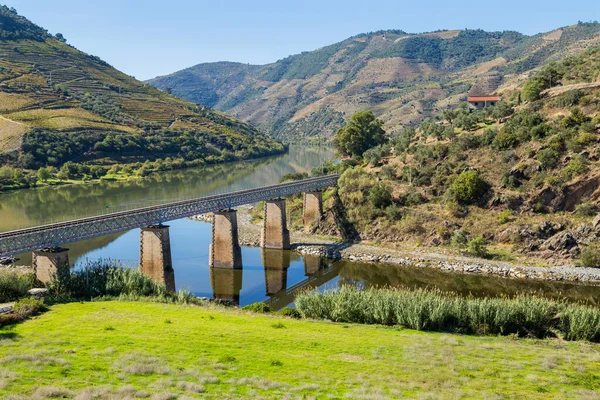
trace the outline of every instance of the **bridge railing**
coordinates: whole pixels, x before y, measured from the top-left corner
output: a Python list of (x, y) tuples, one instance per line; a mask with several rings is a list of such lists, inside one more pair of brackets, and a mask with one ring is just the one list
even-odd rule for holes
[(77, 241), (170, 221), (191, 216), (266, 200), (333, 186), (337, 184), (338, 175), (330, 175), (264, 187), (193, 199), (146, 207), (125, 211), (114, 212), (68, 221), (0, 233), (0, 257), (12, 255), (41, 248), (58, 246)]

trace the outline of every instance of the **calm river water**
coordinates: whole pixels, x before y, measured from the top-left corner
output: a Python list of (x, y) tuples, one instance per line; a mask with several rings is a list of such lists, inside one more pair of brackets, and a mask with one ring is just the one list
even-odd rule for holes
[[(520, 292), (533, 291), (549, 296), (600, 304), (600, 287), (565, 283), (512, 280), (486, 276), (452, 274), (431, 269), (422, 269), (381, 264), (365, 264), (342, 261), (333, 262), (286, 251), (263, 251), (257, 248), (242, 247), (243, 270), (209, 270), (208, 255), (212, 230), (210, 224), (187, 219), (169, 222), (176, 283), (177, 289), (187, 289), (197, 295), (231, 300), (242, 305), (265, 300), (277, 309), (293, 303), (293, 295), (299, 290), (310, 288), (332, 288), (342, 284), (351, 284), (364, 287), (375, 286), (436, 287), (440, 289), (481, 296), (510, 295)], [(283, 175), (295, 172), (307, 172), (334, 157), (331, 148), (305, 148), (292, 146), (287, 155), (246, 162), (240, 162), (211, 167), (161, 173), (141, 181), (117, 182), (39, 188), (0, 193), (0, 232), (55, 221), (63, 220), (212, 194), (252, 188), (277, 183)], [(133, 268), (139, 263), (139, 229), (69, 244), (70, 259), (75, 268), (84, 268), (86, 262), (106, 258), (121, 260)], [(19, 264), (26, 265), (31, 264), (31, 254), (19, 255)]]

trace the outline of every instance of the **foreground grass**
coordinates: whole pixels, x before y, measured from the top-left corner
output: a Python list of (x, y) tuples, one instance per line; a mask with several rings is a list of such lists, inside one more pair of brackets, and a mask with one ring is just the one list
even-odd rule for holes
[(555, 340), (516, 340), (508, 338), (463, 336), (368, 326), (294, 320), (230, 310), (147, 303), (98, 302), (56, 305), (47, 313), (16, 326), (0, 329), (0, 397), (15, 398), (76, 397), (80, 399), (96, 398), (149, 397), (163, 399), (179, 397), (240, 398), (385, 398), (402, 396), (432, 398), (600, 398), (600, 347), (582, 342), (569, 343)]

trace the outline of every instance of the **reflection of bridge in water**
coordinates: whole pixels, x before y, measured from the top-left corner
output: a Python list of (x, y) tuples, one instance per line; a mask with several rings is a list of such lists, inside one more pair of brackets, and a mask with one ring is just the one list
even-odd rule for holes
[[(265, 293), (269, 298), (264, 302), (277, 311), (293, 302), (296, 295), (301, 291), (314, 289), (321, 286), (337, 276), (339, 268), (328, 264), (325, 260), (320, 257), (308, 255), (303, 255), (304, 274), (307, 278), (288, 288), (288, 269), (290, 268), (292, 255), (289, 251), (285, 251), (269, 249), (262, 249), (262, 261), (264, 269)], [(236, 305), (240, 305), (240, 295), (243, 284), (243, 270), (239, 268), (210, 268), (210, 278), (213, 291), (213, 298), (218, 301), (230, 302)]]

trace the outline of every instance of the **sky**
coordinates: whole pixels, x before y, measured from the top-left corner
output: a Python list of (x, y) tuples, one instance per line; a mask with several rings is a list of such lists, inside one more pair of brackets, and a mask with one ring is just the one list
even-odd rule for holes
[(380, 0), (376, 1), (280, 0), (169, 0), (0, 0), (51, 33), (61, 32), (70, 44), (87, 53), (97, 55), (117, 68), (139, 79), (147, 79), (171, 73), (202, 62), (233, 61), (255, 64), (264, 64), (274, 62), (289, 55), (312, 50), (340, 41), (357, 34), (385, 29), (399, 29), (413, 33), (445, 29), (483, 29), (489, 31), (515, 30), (527, 34), (545, 32), (581, 21), (600, 20), (600, 0), (465, 0), (459, 1), (437, 0)]

